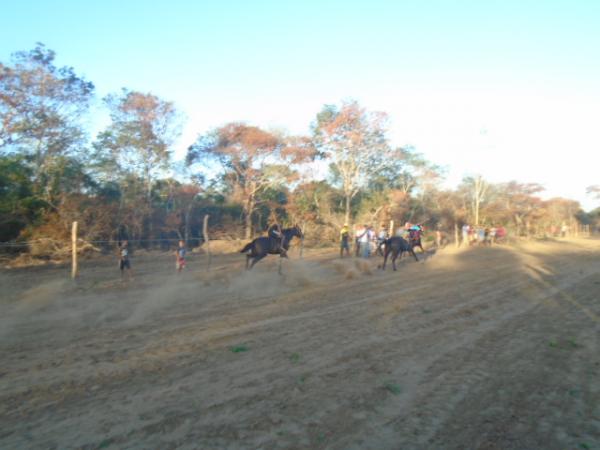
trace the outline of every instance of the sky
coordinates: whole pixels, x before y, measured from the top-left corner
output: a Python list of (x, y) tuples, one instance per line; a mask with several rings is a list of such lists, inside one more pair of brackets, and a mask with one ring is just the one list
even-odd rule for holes
[(107, 120), (99, 99), (124, 87), (150, 93), (175, 103), (187, 120), (175, 153), (179, 159), (197, 136), (233, 120), (297, 134), (307, 133), (321, 106), (352, 98), (369, 110), (385, 111), (390, 115), (390, 140), (396, 146), (412, 145), (434, 163), (445, 166), (448, 186), (453, 187), (466, 175), (482, 174), (490, 182), (516, 181), (541, 183), (545, 188), (544, 198), (559, 196), (578, 200), (587, 211), (600, 206), (600, 202), (586, 195), (585, 187), (600, 183), (600, 2), (596, 0), (413, 1), (237, 1), (233, 0), (193, 1), (189, 0), (149, 1), (0, 0), (0, 61), (9, 63), (12, 52), (32, 49), (38, 41), (57, 52), (56, 65), (69, 65), (96, 85), (97, 99), (90, 127), (93, 136)]

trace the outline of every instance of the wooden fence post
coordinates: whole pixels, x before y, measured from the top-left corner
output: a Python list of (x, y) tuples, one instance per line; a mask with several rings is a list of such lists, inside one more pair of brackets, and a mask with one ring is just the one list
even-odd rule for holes
[(389, 231), (389, 237), (391, 237), (395, 236), (394, 229), (394, 220), (390, 220)]
[(72, 224), (72, 270), (71, 275), (72, 279), (76, 278), (78, 274), (77, 251), (77, 228), (78, 224), (76, 220)]
[(206, 247), (205, 252), (206, 250), (207, 258), (207, 270), (209, 270), (210, 269), (211, 257), (209, 240), (208, 229), (208, 222), (209, 216), (207, 213), (204, 217), (203, 224), (203, 232), (204, 244)]

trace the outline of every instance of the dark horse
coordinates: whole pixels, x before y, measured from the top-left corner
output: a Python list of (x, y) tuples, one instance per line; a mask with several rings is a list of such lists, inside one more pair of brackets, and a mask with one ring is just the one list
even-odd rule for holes
[(396, 266), (395, 262), (399, 255), (401, 257), (403, 252), (408, 252), (413, 255), (416, 261), (418, 262), (418, 259), (415, 253), (411, 244), (402, 237), (391, 237), (382, 242), (379, 247), (384, 246), (384, 259), (382, 269), (385, 270), (386, 263), (389, 255), (392, 254), (392, 262), (393, 270), (396, 271)]
[[(278, 244), (275, 238), (267, 237), (260, 237), (247, 244), (239, 253), (246, 253), (246, 269), (249, 270), (259, 261), (269, 254), (279, 254), (281, 258), (287, 258), (287, 251), (289, 248), (289, 244), (293, 237), (304, 238), (300, 227), (296, 225), (293, 228), (287, 228), (282, 230), (283, 237), (281, 247)], [(281, 273), (281, 263), (278, 271)], [(248, 264), (252, 258), (252, 264)]]

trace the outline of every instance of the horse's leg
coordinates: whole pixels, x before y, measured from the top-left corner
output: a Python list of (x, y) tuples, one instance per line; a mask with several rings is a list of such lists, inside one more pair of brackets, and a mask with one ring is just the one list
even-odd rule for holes
[(284, 257), (287, 258), (287, 255), (284, 253), (283, 253), (281, 254), (280, 255), (278, 269), (278, 274), (281, 275), (282, 275), (282, 260)]
[(389, 254), (389, 250), (386, 246), (384, 254), (384, 262), (383, 260), (382, 270), (385, 270), (386, 264)]
[(393, 270), (395, 271), (397, 270), (396, 261), (397, 258), (400, 253), (400, 257), (401, 255), (401, 251), (396, 252), (395, 250), (392, 254), (392, 262)]
[(255, 255), (252, 260), (252, 262), (249, 268), (249, 270), (259, 261), (263, 259), (268, 254), (264, 254), (262, 255)]
[(249, 270), (249, 261), (252, 257), (248, 254), (246, 254), (247, 259), (246, 260), (246, 270)]
[(417, 262), (419, 261), (415, 252), (414, 253), (414, 249), (411, 248), (409, 251), (414, 257)]

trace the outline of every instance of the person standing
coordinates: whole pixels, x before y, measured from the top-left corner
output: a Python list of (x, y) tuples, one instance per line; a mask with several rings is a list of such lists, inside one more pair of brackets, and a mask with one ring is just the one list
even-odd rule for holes
[(129, 252), (128, 241), (124, 240), (119, 246), (119, 266), (121, 274), (121, 279), (125, 278), (123, 277), (126, 269), (128, 273), (128, 278), (130, 279), (132, 278), (131, 265), (129, 257)]
[(462, 229), (462, 246), (467, 245), (468, 245), (469, 241), (469, 234), (470, 228), (468, 224), (463, 224)]
[(365, 231), (361, 238), (362, 255), (365, 259), (370, 257), (372, 241), (374, 240), (375, 234), (371, 226), (365, 225)]
[(361, 245), (361, 239), (366, 232), (366, 226), (362, 227), (360, 226), (356, 229), (354, 237), (355, 243), (355, 257), (357, 257), (360, 255)]
[(186, 258), (185, 260), (186, 253), (185, 242), (182, 240), (180, 240), (178, 245), (179, 245), (177, 250), (176, 251), (176, 267), (178, 272), (180, 273), (186, 266)]
[(340, 258), (343, 258), (344, 249), (346, 253), (346, 256), (349, 256), (349, 245), (350, 233), (347, 222), (345, 223), (342, 228), (340, 232)]
[(435, 235), (436, 247), (438, 249), (442, 247), (442, 233), (439, 226), (436, 229)]

